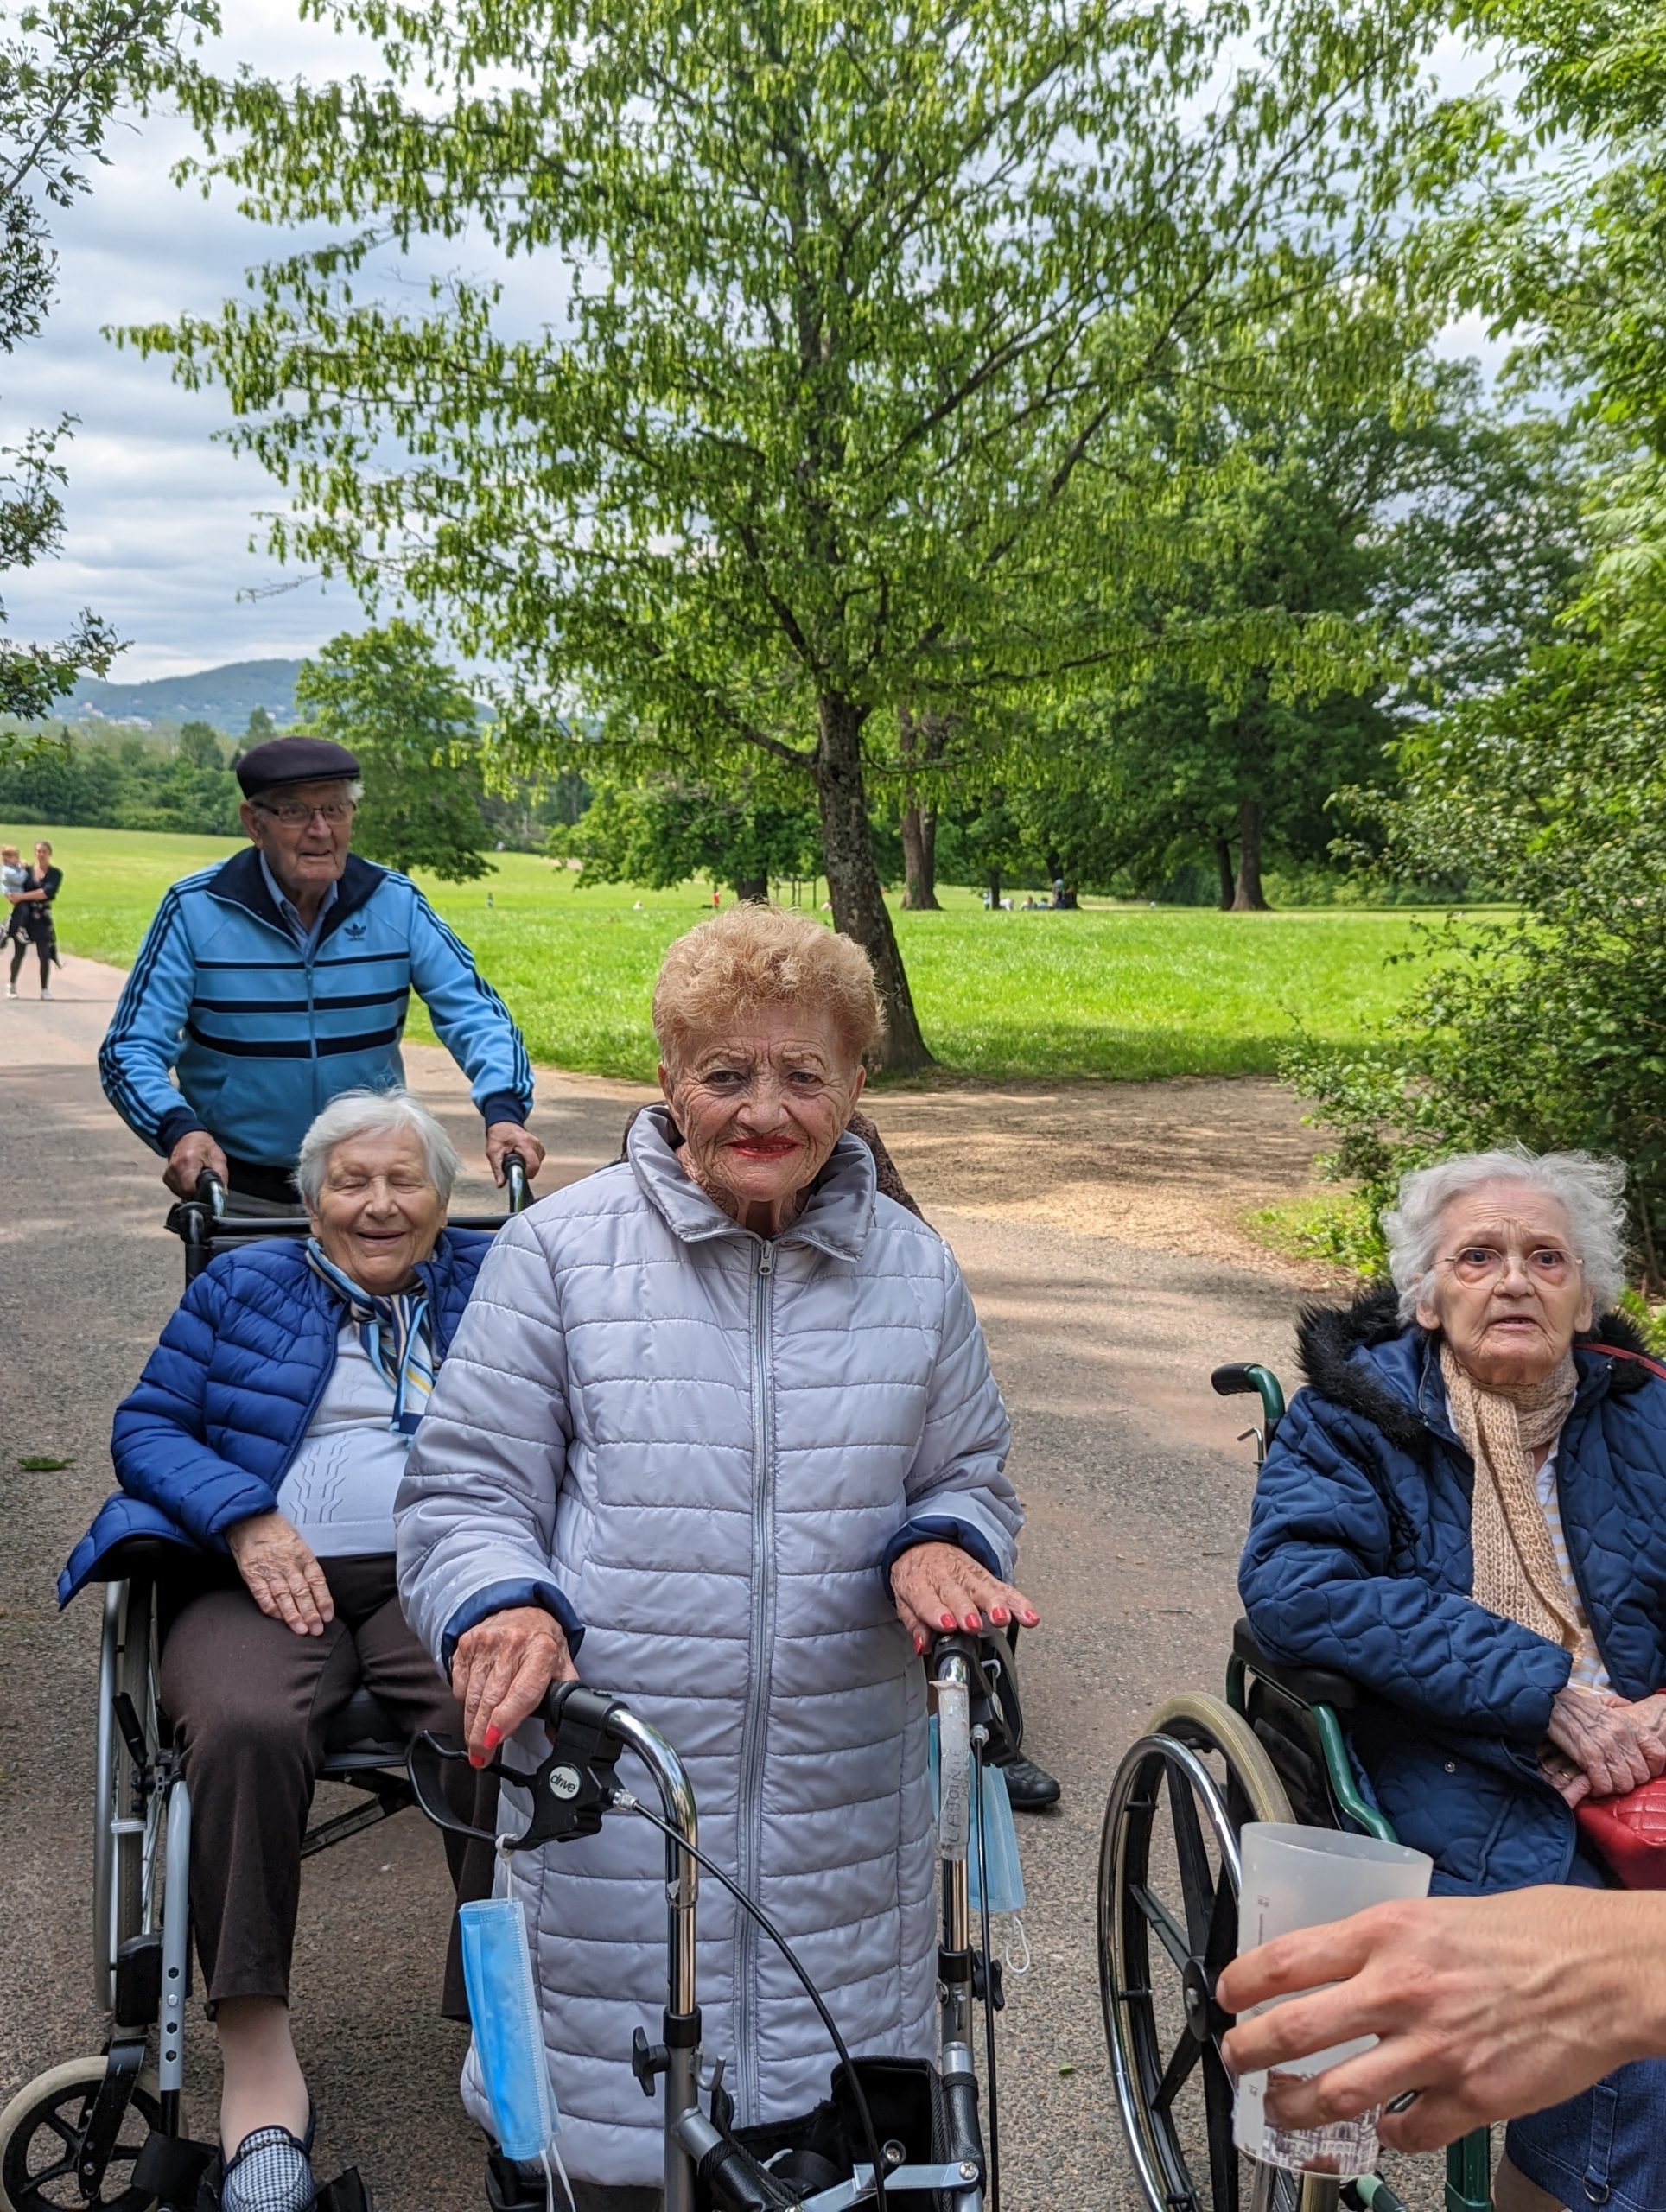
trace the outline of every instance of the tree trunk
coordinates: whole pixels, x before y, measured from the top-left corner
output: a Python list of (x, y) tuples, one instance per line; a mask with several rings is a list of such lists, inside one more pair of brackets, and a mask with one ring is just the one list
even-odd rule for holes
[(768, 903), (769, 891), (766, 877), (760, 876), (740, 876), (734, 879), (732, 887), (737, 901), (754, 903)]
[(1231, 908), (1234, 912), (1266, 911), (1268, 906), (1261, 879), (1261, 846), (1262, 825), (1262, 808), (1259, 800), (1243, 799), (1239, 808), (1239, 853), (1238, 868)]
[(990, 868), (988, 877), (988, 887), (990, 911), (997, 911), (1000, 907), (1002, 891), (1002, 875), (999, 868)]
[(1225, 836), (1218, 836), (1214, 841), (1219, 886), (1218, 907), (1220, 911), (1230, 911), (1233, 906), (1235, 892), (1235, 874), (1230, 842)]
[(905, 887), (901, 905), (909, 911), (942, 911), (935, 893), (935, 841), (936, 810), (925, 808), (912, 798), (902, 812), (901, 830), (905, 867)]
[(861, 749), (862, 716), (848, 697), (830, 693), (819, 703), (820, 735), (813, 770), (817, 791), (824, 861), (836, 929), (861, 945), (871, 960), (885, 1013), (887, 1031), (876, 1056), (879, 1069), (912, 1074), (934, 1064), (921, 1033), (874, 856), (867, 809)]
[[(938, 807), (923, 800), (917, 788), (906, 786), (901, 827), (905, 868), (905, 887), (901, 905), (909, 911), (942, 911), (935, 892), (935, 832)], [(920, 757), (929, 764), (941, 759), (950, 730), (947, 719), (940, 715), (916, 716), (904, 707), (899, 712), (900, 752), (905, 764)]]

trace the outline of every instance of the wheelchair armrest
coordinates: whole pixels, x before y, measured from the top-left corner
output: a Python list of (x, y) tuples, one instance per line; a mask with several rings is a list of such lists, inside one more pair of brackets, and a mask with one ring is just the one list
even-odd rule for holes
[(89, 1580), (100, 1583), (125, 1581), (139, 1576), (158, 1579), (177, 1572), (194, 1556), (200, 1558), (188, 1541), (156, 1535), (138, 1535), (123, 1537), (103, 1554)]
[(1358, 1685), (1349, 1678), (1327, 1670), (1288, 1664), (1270, 1659), (1260, 1649), (1248, 1619), (1239, 1619), (1233, 1632), (1233, 1654), (1255, 1675), (1273, 1684), (1304, 1706), (1325, 1705), (1341, 1713), (1357, 1709), (1362, 1697)]

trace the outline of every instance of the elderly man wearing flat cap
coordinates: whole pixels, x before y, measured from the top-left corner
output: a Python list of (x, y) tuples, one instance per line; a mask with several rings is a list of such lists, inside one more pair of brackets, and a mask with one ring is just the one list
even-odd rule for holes
[(407, 878), (351, 854), (352, 823), (360, 789), (358, 760), (345, 748), (316, 738), (273, 738), (243, 754), (236, 764), (251, 849), (172, 886), (153, 919), (100, 1051), (100, 1073), (106, 1096), (135, 1132), (168, 1160), (163, 1180), (183, 1197), (208, 1167), (227, 1183), (232, 1211), (291, 1212), (296, 1205), (290, 1174), (303, 1133), (329, 1100), (352, 1088), (387, 1089), (403, 1081), (399, 1046), (410, 990), (424, 1000), (437, 1034), (467, 1075), (484, 1122), (487, 1162), (501, 1184), (506, 1154), (518, 1151), (535, 1174), (544, 1149), (524, 1126), (532, 1103), (532, 1075), (522, 1038), (506, 1007), (479, 974), (471, 954)]

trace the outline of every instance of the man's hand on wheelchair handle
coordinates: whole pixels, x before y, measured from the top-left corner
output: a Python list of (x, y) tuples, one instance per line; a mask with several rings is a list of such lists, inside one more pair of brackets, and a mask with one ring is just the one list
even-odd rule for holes
[(226, 1542), (243, 1580), (261, 1611), (302, 1636), (321, 1636), (334, 1609), (327, 1584), (317, 1557), (286, 1516), (276, 1510), (249, 1516), (226, 1529)]
[(182, 1200), (194, 1197), (198, 1179), (205, 1169), (212, 1170), (224, 1185), (229, 1179), (226, 1154), (213, 1136), (206, 1130), (194, 1130), (181, 1136), (170, 1152), (163, 1176), (164, 1185)]
[[(1635, 1702), (1615, 1695), (1569, 1686), (1558, 1694), (1553, 1705), (1548, 1732), (1551, 1745), (1585, 1777), (1592, 1798), (1603, 1799), (1624, 1794), (1666, 1771), (1666, 1698), (1657, 1694)], [(1568, 1803), (1577, 1803), (1585, 1793), (1562, 1789)]]
[(935, 1637), (957, 1629), (977, 1634), (985, 1624), (1001, 1629), (1014, 1619), (1021, 1626), (1035, 1626), (1040, 1617), (1021, 1592), (991, 1574), (957, 1544), (932, 1541), (915, 1545), (898, 1556), (891, 1569), (890, 1581), (898, 1615), (912, 1636), (916, 1651), (923, 1653)]
[(523, 1126), (512, 1121), (491, 1123), (485, 1131), (486, 1160), (496, 1185), (502, 1188), (506, 1179), (506, 1161), (510, 1154), (520, 1154), (529, 1183), (536, 1178), (545, 1159), (544, 1147)]
[(560, 1624), (540, 1605), (506, 1608), (476, 1624), (458, 1640), (452, 1661), (452, 1692), (463, 1709), (466, 1745), (472, 1764), (481, 1767), (500, 1744), (538, 1709), (553, 1684), (580, 1679)]
[(1351, 2117), (1415, 2092), (1404, 2112), (1383, 2112), (1378, 2133), (1389, 2146), (1411, 2152), (1438, 2149), (1479, 2126), (1521, 2115), (1574, 2095), (1625, 2062), (1666, 2052), (1666, 1894), (1598, 1891), (1555, 1885), (1483, 1897), (1446, 1897), (1378, 1906), (1351, 1918), (1276, 1939), (1231, 1963), (1217, 1985), (1219, 2003), (1239, 2015), (1276, 1997), (1290, 2000), (1232, 2028), (1223, 2049), (1235, 2074), (1260, 2071), (1370, 2034), (1377, 2046), (1308, 2079), (1288, 2075), (1269, 2085), (1269, 2103), (1282, 2126), (1304, 2128)]

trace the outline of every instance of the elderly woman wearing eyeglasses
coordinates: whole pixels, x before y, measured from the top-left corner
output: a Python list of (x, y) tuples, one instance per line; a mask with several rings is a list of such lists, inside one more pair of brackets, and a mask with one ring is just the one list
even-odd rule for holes
[[(1259, 1483), (1239, 1584), (1256, 1637), (1271, 1657), (1345, 1673), (1372, 1694), (1355, 1714), (1351, 1746), (1366, 1786), (1404, 1841), (1431, 1853), (1436, 1891), (1474, 1894), (1551, 1882), (1598, 1887), (1611, 1878), (1581, 1844), (1572, 1808), (1584, 1799), (1618, 1796), (1666, 1770), (1666, 1389), (1626, 1321), (1607, 1310), (1622, 1287), (1624, 1168), (1616, 1161), (1510, 1150), (1463, 1156), (1408, 1175), (1385, 1224), (1393, 1287), (1304, 1317), (1300, 1345), (1307, 1382), (1279, 1431)], [(1644, 2210), (1666, 2203), (1666, 2062), (1624, 2067), (1584, 2094), (1512, 2126), (1497, 2193), (1499, 2212), (1597, 2202)]]

